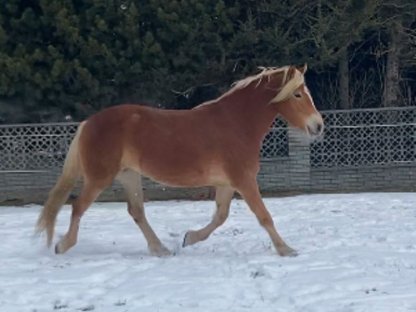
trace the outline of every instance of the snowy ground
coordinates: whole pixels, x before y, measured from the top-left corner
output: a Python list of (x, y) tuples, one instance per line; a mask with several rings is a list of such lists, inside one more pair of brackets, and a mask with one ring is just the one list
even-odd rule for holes
[[(177, 254), (166, 258), (149, 257), (144, 239), (127, 213), (124, 204), (115, 203), (95, 204), (82, 220), (79, 244), (66, 254), (57, 256), (43, 246), (44, 241), (33, 237), (33, 229), (40, 207), (32, 206), (24, 208), (0, 207), (0, 312), (81, 311), (119, 312), (166, 311), (271, 311), (276, 312), (303, 311), (366, 311), (389, 312), (416, 311), (416, 194), (384, 193), (380, 194), (323, 195), (301, 196), (265, 200), (285, 240), (301, 254), (295, 258), (281, 258), (276, 255), (267, 236), (242, 201), (233, 201), (231, 215), (227, 222), (205, 242), (184, 249), (180, 247), (184, 232), (190, 228), (197, 229), (208, 221), (213, 210), (214, 202), (147, 202), (149, 221), (166, 245)], [(59, 216), (57, 228), (58, 235), (65, 233), (69, 219), (69, 210), (66, 206)]]

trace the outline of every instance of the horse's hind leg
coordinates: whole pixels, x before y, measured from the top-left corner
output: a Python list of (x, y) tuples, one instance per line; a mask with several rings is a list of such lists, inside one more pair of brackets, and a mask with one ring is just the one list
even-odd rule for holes
[(185, 236), (183, 244), (183, 247), (194, 244), (200, 241), (207, 239), (213, 231), (224, 223), (227, 218), (229, 214), (229, 210), (231, 201), (234, 193), (234, 189), (230, 187), (216, 187), (216, 203), (217, 209), (210, 223), (205, 226), (199, 230), (195, 231), (188, 231)]
[(55, 252), (58, 254), (66, 253), (65, 252), (76, 244), (77, 240), (80, 221), (81, 217), (88, 208), (95, 200), (104, 188), (96, 186), (89, 182), (85, 182), (80, 194), (73, 204), (71, 218), (69, 228), (67, 232), (61, 240), (56, 244), (55, 248)]
[(128, 211), (137, 225), (138, 225), (147, 241), (149, 250), (152, 255), (159, 256), (165, 256), (170, 255), (170, 251), (163, 245), (147, 221), (145, 214), (143, 202), (143, 193), (140, 174), (137, 173), (132, 170), (124, 170), (117, 175), (116, 178), (122, 185), (126, 193), (128, 206)]

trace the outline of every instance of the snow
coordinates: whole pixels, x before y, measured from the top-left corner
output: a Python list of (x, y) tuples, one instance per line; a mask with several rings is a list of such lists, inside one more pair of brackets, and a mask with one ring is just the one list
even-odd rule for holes
[[(300, 311), (305, 312), (320, 311), (366, 311), (389, 312), (416, 311), (416, 193), (366, 193), (368, 194), (311, 195), (264, 199), (278, 227), (278, 231), (288, 243), (299, 251), (299, 257), (283, 258), (276, 254), (265, 231), (261, 228), (243, 201), (234, 199), (229, 219), (208, 240), (186, 248), (180, 248), (185, 230), (198, 228), (208, 223), (215, 204), (209, 201), (180, 201), (150, 202), (146, 204), (149, 221), (162, 240), (175, 254), (164, 259), (149, 256), (144, 238), (129, 216), (123, 203), (95, 203), (82, 219), (78, 244), (66, 254), (58, 256), (44, 246), (44, 240), (33, 236), (34, 225), (41, 207), (33, 205), (22, 208), (12, 207), (0, 207), (0, 311), (6, 312), (77, 311), (123, 312), (162, 311), (177, 312), (198, 311)], [(58, 236), (66, 232), (71, 210), (66, 205), (59, 216), (57, 226)]]

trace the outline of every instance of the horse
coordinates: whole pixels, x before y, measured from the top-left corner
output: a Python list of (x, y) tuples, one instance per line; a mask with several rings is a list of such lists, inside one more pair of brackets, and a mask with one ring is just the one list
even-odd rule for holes
[(305, 82), (304, 75), (307, 69), (306, 64), (301, 67), (291, 66), (261, 68), (260, 72), (236, 82), (229, 90), (216, 99), (201, 104), (190, 110), (165, 110), (134, 104), (124, 104), (103, 109), (80, 123), (67, 153), (61, 174), (48, 196), (37, 223), (37, 232), (47, 231), (46, 246), (50, 247), (53, 239), (55, 222), (60, 209), (67, 199), (78, 179), (82, 178), (83, 184), (79, 195), (72, 205), (72, 211), (68, 231), (55, 246), (55, 252), (61, 255), (76, 244), (81, 217), (102, 191), (116, 179), (120, 182), (125, 191), (129, 213), (142, 232), (147, 242), (150, 254), (157, 256), (168, 256), (171, 252), (163, 245), (148, 222), (144, 210), (141, 176), (145, 176), (157, 182), (173, 187), (192, 187), (211, 186), (215, 187), (216, 212), (209, 223), (203, 228), (186, 232), (183, 241), (183, 248), (204, 240), (227, 219), (233, 195), (238, 192), (248, 205), (260, 224), (267, 232), (278, 254), (282, 256), (296, 256), (297, 252), (286, 244), (277, 231), (272, 218), (263, 201), (256, 178), (260, 168), (260, 149), (264, 138), (276, 117), (281, 116), (291, 126), (297, 128), (312, 139), (321, 135), (324, 127), (322, 116), (317, 110)]

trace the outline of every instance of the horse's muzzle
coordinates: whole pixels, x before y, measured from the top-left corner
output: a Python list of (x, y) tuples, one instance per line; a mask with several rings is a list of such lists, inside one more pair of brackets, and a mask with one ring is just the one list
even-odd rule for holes
[(318, 137), (322, 135), (324, 128), (324, 124), (321, 116), (317, 114), (310, 117), (307, 122), (306, 129), (307, 132), (309, 136), (314, 137)]

